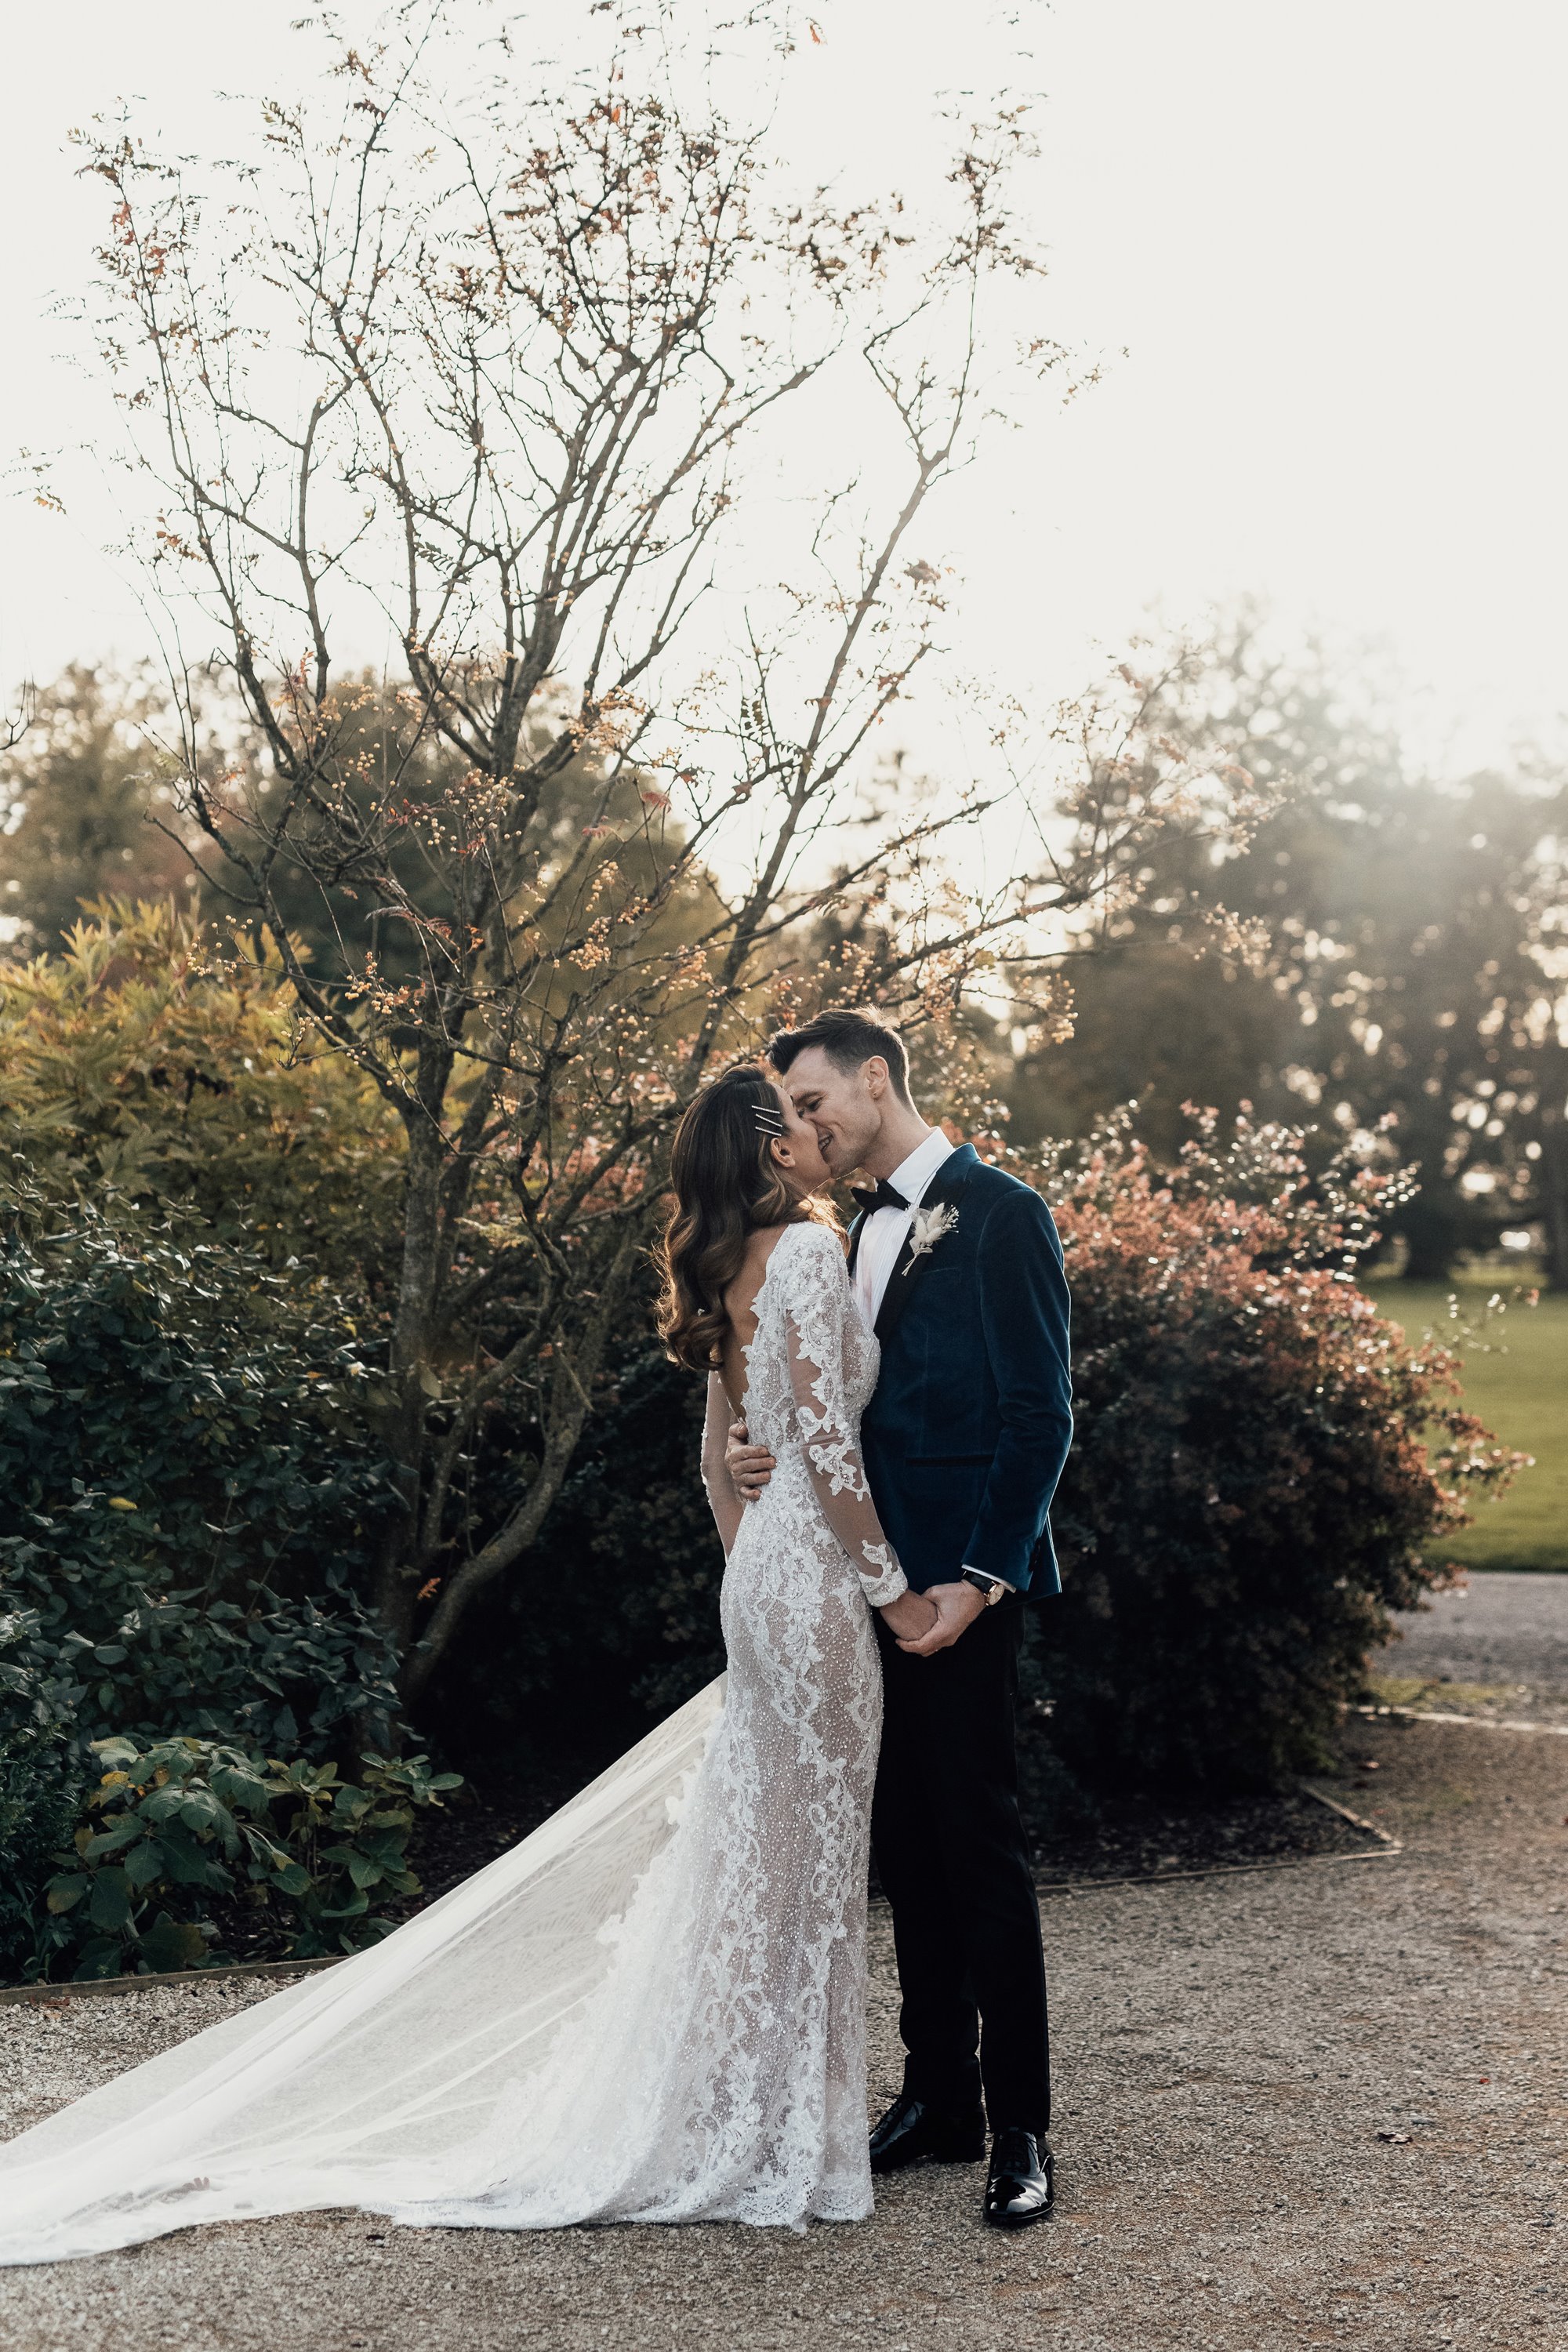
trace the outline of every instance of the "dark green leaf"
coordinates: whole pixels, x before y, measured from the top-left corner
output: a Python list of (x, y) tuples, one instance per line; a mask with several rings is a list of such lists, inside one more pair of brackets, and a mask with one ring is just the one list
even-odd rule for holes
[(133, 1893), (142, 1893), (165, 1874), (165, 1858), (163, 1847), (158, 1841), (147, 1839), (128, 1855), (124, 1866), (127, 1884)]
[(106, 1937), (92, 1940), (86, 1945), (73, 1971), (73, 1981), (84, 1981), (112, 1977), (123, 1972), (123, 1948), (118, 1938)]
[(94, 1926), (107, 1932), (121, 1931), (130, 1925), (131, 1906), (125, 1872), (112, 1867), (95, 1873), (88, 1914)]
[(154, 1972), (170, 1972), (200, 1967), (207, 1957), (208, 1942), (200, 1925), (175, 1923), (167, 1912), (160, 1913), (152, 1928), (140, 1937), (138, 1958)]

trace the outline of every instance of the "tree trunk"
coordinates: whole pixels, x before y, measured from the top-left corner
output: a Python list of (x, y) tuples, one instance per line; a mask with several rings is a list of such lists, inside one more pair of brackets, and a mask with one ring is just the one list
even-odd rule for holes
[(414, 1710), (448, 1649), (476, 1594), (531, 1550), (568, 1475), (592, 1407), (591, 1388), (600, 1370), (609, 1337), (631, 1294), (633, 1274), (641, 1254), (643, 1226), (634, 1222), (627, 1224), (584, 1330), (570, 1346), (563, 1339), (556, 1340), (556, 1368), (546, 1416), (544, 1454), (537, 1475), (521, 1505), (475, 1556), (465, 1560), (443, 1580), (441, 1591), (425, 1630), (416, 1642), (403, 1641), (405, 1661), (399, 1686), (406, 1708)]
[(1543, 1101), (1541, 1127), (1540, 1189), (1544, 1235), (1543, 1266), (1546, 1286), (1552, 1291), (1568, 1291), (1568, 1049), (1549, 1045), (1542, 1056)]
[(416, 1551), (424, 1465), (428, 1351), (440, 1236), (441, 1137), (431, 1123), (420, 1122), (411, 1127), (405, 1191), (404, 1252), (391, 1349), (391, 1371), (397, 1393), (387, 1430), (400, 1507), (389, 1521), (384, 1541), (377, 1586), (377, 1606), (399, 1654), (405, 1654), (412, 1637), (420, 1578)]
[(1424, 1191), (1410, 1202), (1398, 1218), (1397, 1228), (1405, 1237), (1408, 1254), (1403, 1278), (1414, 1282), (1445, 1283), (1449, 1279), (1457, 1239), (1456, 1222), (1446, 1201)]

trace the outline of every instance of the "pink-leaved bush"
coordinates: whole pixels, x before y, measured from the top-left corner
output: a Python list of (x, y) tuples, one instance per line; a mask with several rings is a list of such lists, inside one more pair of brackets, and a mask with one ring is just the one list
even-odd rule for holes
[(1214, 1115), (1194, 1113), (1194, 1131), (1175, 1171), (1156, 1170), (1122, 1113), (1083, 1144), (1047, 1152), (1030, 1173), (1053, 1201), (1072, 1291), (1076, 1439), (1053, 1516), (1066, 1591), (1037, 1612), (1039, 1663), (1052, 1699), (1052, 1740), (1068, 1766), (1100, 1782), (1265, 1783), (1313, 1761), (1397, 1612), (1445, 1580), (1444, 1538), (1529, 1459), (1502, 1446), (1458, 1401), (1457, 1356), (1437, 1345), (1412, 1347), (1356, 1285), (1356, 1264), (1374, 1241), (1378, 1211), (1403, 1181), (1337, 1160), (1311, 1172), (1300, 1132), (1245, 1120), (1222, 1142)]

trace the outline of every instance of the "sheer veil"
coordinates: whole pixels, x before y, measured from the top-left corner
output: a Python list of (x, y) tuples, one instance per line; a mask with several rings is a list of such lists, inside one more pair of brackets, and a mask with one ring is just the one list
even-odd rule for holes
[(0, 2262), (16, 2263), (79, 2256), (144, 2240), (189, 2223), (350, 2205), (415, 2219), (422, 2201), (483, 2196), (521, 2104), (538, 2120), (537, 2151), (547, 2171), (552, 2052), (615, 1969), (618, 1924), (669, 1841), (724, 1706), (725, 1678), (721, 1675), (522, 1842), (370, 1949), (310, 1977), (143, 2063), (0, 2147)]

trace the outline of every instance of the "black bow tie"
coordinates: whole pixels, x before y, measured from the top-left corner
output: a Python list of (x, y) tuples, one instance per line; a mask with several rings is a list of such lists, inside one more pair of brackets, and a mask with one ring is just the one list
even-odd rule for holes
[(910, 1202), (888, 1180), (879, 1180), (874, 1189), (851, 1188), (851, 1198), (868, 1216), (881, 1209), (891, 1208), (902, 1213), (909, 1211)]

